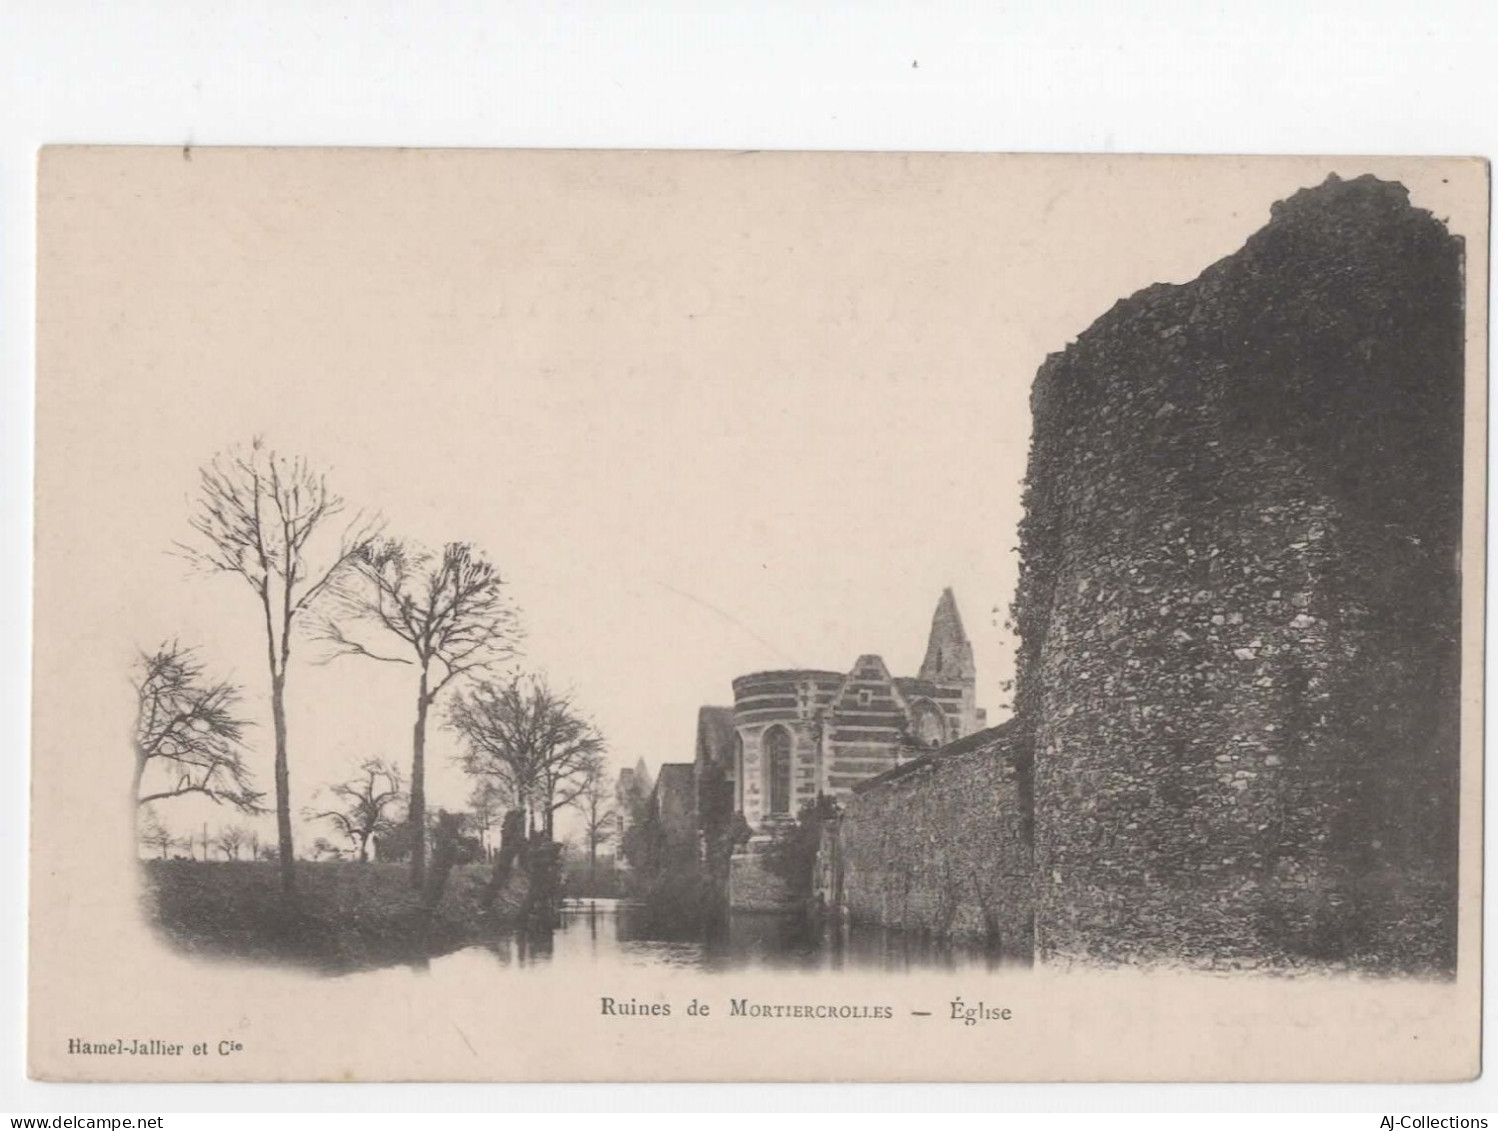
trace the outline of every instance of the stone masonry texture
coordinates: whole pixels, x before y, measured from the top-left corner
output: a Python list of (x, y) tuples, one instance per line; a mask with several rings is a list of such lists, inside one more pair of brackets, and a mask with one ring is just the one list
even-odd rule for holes
[(818, 883), (825, 904), (841, 907), (852, 920), (946, 936), (980, 938), (1011, 957), (1031, 956), (1033, 867), (1028, 831), (1020, 817), (1027, 803), (1015, 743), (1021, 732), (1012, 723), (971, 735), (853, 792), (844, 802), (840, 821), (824, 827)]
[(728, 900), (735, 911), (762, 912), (776, 912), (796, 909), (800, 903), (799, 895), (790, 891), (785, 881), (767, 865), (764, 846), (756, 846), (748, 850), (735, 853), (730, 861)]
[[(1014, 619), (1021, 641), (1012, 755), (1001, 763), (1033, 778), (1035, 949), (1041, 962), (1175, 962), (1232, 968), (1309, 963), (1389, 971), (1450, 972), (1455, 964), (1459, 685), (1459, 572), (1463, 382), (1463, 246), (1394, 183), (1332, 178), (1275, 206), (1269, 224), (1189, 284), (1152, 286), (1120, 302), (1041, 368), (1032, 390), (1033, 428)], [(1029, 823), (1001, 813), (1014, 791), (991, 770), (956, 768), (987, 800), (942, 795), (953, 812), (946, 825), (933, 814), (945, 769), (925, 785), (859, 794), (852, 807), (890, 804), (891, 826), (930, 820), (935, 836), (1000, 836), (972, 808), (989, 805), (992, 825)], [(962, 849), (975, 859), (1017, 859), (1018, 848)], [(849, 906), (864, 898), (859, 870), (848, 864)]]

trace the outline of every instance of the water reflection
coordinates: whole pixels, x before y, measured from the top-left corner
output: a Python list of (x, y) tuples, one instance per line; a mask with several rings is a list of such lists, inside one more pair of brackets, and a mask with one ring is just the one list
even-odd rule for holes
[(626, 966), (726, 971), (743, 969), (904, 971), (913, 970), (993, 970), (1023, 968), (1030, 964), (1025, 956), (995, 952), (980, 945), (939, 941), (928, 936), (865, 925), (812, 921), (800, 914), (734, 913), (725, 924), (712, 931), (675, 930), (654, 920), (641, 906), (610, 900), (592, 900), (567, 905), (555, 930), (505, 933), (484, 944), (431, 960), (431, 967), (523, 967), (548, 965), (556, 968)]

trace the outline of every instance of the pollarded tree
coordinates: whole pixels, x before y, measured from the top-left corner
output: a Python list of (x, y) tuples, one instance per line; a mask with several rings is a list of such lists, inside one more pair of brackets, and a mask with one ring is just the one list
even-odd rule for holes
[(196, 794), (251, 814), (261, 812), (264, 794), (252, 788), (252, 776), (244, 761), (244, 732), (251, 724), (238, 716), (241, 688), (229, 682), (209, 680), (194, 651), (171, 641), (150, 654), (141, 653), (135, 665), (133, 683), (137, 695), (132, 792), (137, 807), (145, 807), (169, 798)]
[(180, 552), (199, 569), (239, 577), (253, 592), (263, 624), (270, 680), (275, 746), (275, 784), (279, 868), (283, 897), (291, 901), (296, 888), (291, 813), (287, 721), (285, 697), (294, 630), (374, 536), (374, 524), (357, 518), (343, 526), (336, 543), (317, 554), (315, 545), (345, 510), (344, 500), (328, 488), (325, 476), (300, 458), (283, 457), (267, 449), (257, 437), (248, 451), (236, 449), (215, 456), (200, 472), (200, 490), (188, 523), (199, 537), (194, 544), (178, 544)]
[(555, 810), (573, 803), (582, 792), (589, 773), (604, 749), (603, 738), (566, 695), (553, 692), (542, 678), (516, 676), (502, 683), (483, 681), (456, 695), (449, 712), (449, 725), (460, 734), (466, 747), (461, 762), (468, 773), (495, 781), (511, 793), (529, 816), (533, 831), (539, 822), (549, 840), (553, 835)]
[(360, 862), (368, 862), (368, 843), (374, 836), (393, 830), (398, 823), (393, 812), (404, 797), (400, 771), (396, 765), (377, 759), (368, 759), (359, 766), (359, 774), (347, 781), (327, 787), (338, 807), (307, 813), (309, 819), (330, 821), (350, 843), (352, 851)]
[(326, 618), (320, 635), (334, 647), (330, 658), (345, 654), (416, 667), (417, 680), (408, 819), (412, 834), (411, 878), (415, 887), (423, 884), (426, 864), (426, 837), (415, 833), (426, 828), (425, 755), (428, 714), (442, 692), (460, 677), (488, 669), (514, 656), (519, 636), (518, 617), (504, 593), (500, 573), (468, 543), (448, 543), (439, 556), (394, 538), (366, 544), (352, 559), (353, 570), (339, 587), (341, 616)]

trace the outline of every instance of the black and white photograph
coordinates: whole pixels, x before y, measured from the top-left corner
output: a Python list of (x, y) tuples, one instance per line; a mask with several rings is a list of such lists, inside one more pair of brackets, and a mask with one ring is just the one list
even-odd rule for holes
[[(32, 1071), (54, 1079), (485, 1079), (887, 1078), (892, 1048), (911, 1079), (1465, 1079), (1478, 1065), (1487, 164), (1471, 159), (79, 147), (49, 148), (40, 159), (32, 906)], [(194, 1058), (186, 1029), (218, 1026), (236, 1054)], [(1107, 1034), (1094, 1048), (1067, 1040), (1085, 1014)], [(320, 1011), (348, 1032), (336, 1048), (316, 1036)]]

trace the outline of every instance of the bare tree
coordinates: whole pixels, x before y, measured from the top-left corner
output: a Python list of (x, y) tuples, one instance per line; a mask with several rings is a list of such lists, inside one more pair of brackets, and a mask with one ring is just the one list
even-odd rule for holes
[[(339, 589), (342, 617), (325, 618), (320, 634), (334, 649), (329, 658), (352, 654), (384, 662), (411, 665), (418, 669), (408, 818), (412, 831), (426, 828), (425, 747), (429, 711), (445, 688), (463, 676), (487, 669), (515, 655), (519, 635), (517, 615), (502, 591), (503, 583), (497, 570), (467, 543), (448, 543), (439, 556), (397, 539), (385, 539), (362, 546), (352, 559), (353, 570)], [(417, 888), (423, 884), (426, 865), (425, 836), (412, 835), (411, 880)], [(372, 630), (373, 641), (362, 638), (361, 628)]]
[(248, 844), (249, 834), (242, 826), (232, 825), (222, 828), (215, 840), (217, 847), (224, 852), (225, 858), (238, 860), (241, 848)]
[(141, 845), (160, 854), (161, 859), (167, 859), (169, 851), (177, 842), (175, 836), (159, 819), (154, 809), (148, 808), (141, 813), (138, 835)]
[(491, 831), (500, 823), (511, 799), (508, 789), (490, 776), (477, 780), (468, 798), (472, 827), (478, 835), (481, 846), (487, 856), (491, 848)]
[(543, 679), (516, 676), (503, 683), (481, 682), (455, 696), (449, 712), (449, 725), (461, 735), (467, 747), (461, 761), (468, 773), (495, 780), (512, 793), (535, 831), (538, 820), (548, 839), (553, 835), (555, 810), (571, 803), (581, 794), (588, 770), (605, 746), (599, 732), (575, 708), (569, 696), (554, 693)]
[[(252, 775), (244, 763), (243, 734), (250, 724), (236, 715), (241, 690), (233, 683), (209, 681), (193, 650), (171, 641), (150, 654), (139, 654), (133, 680), (137, 696), (132, 793), (138, 808), (169, 798), (198, 793), (247, 813), (261, 812), (264, 794), (251, 788)], [(154, 784), (143, 795), (142, 783), (149, 773)]]
[(398, 823), (389, 811), (404, 798), (399, 767), (391, 763), (376, 759), (368, 759), (360, 765), (358, 775), (348, 781), (330, 786), (329, 791), (339, 804), (339, 808), (307, 813), (311, 819), (330, 821), (350, 843), (360, 862), (368, 862), (368, 842), (373, 836), (393, 829)]
[(217, 455), (200, 472), (200, 492), (188, 522), (199, 537), (195, 545), (179, 544), (179, 550), (199, 569), (239, 576), (255, 594), (265, 633), (275, 740), (275, 785), (281, 886), (284, 898), (293, 899), (295, 886), (285, 694), (294, 628), (373, 536), (373, 525), (357, 518), (344, 528), (338, 542), (314, 566), (313, 541), (344, 511), (344, 501), (327, 487), (325, 477), (300, 458), (286, 458), (266, 449), (257, 437), (247, 452), (239, 449)]
[(602, 758), (595, 755), (589, 762), (584, 775), (582, 789), (573, 802), (583, 817), (584, 822), (583, 837), (588, 853), (588, 878), (590, 890), (595, 881), (597, 850), (612, 838), (618, 822), (618, 815), (612, 803), (614, 790), (606, 779), (606, 767)]

